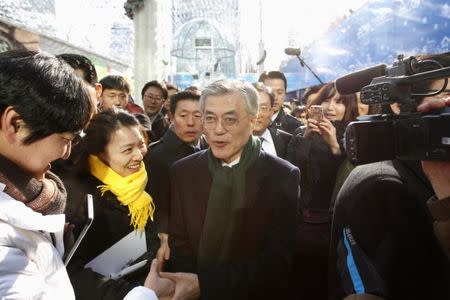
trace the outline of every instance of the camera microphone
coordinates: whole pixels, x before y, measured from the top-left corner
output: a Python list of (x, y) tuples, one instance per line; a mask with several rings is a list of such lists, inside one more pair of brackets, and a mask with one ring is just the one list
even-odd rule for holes
[(288, 55), (295, 56), (297, 57), (302, 67), (306, 67), (317, 79), (320, 83), (320, 84), (324, 84), (322, 80), (319, 77), (306, 63), (300, 56), (301, 52), (301, 49), (299, 48), (285, 48), (284, 52)]
[(285, 48), (284, 52), (286, 53), (284, 54), (295, 56), (300, 56), (301, 52), (301, 49), (299, 48)]
[(371, 67), (348, 74), (336, 79), (335, 83), (335, 87), (338, 92), (343, 95), (355, 93), (360, 91), (364, 87), (370, 84), (373, 78), (387, 75), (386, 74), (386, 64), (381, 64)]

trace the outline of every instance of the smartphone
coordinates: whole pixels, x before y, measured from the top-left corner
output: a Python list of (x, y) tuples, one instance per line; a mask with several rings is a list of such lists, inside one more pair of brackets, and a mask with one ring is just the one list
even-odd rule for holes
[(320, 122), (323, 118), (324, 117), (323, 108), (321, 105), (311, 105), (309, 109), (309, 115), (308, 117), (315, 120)]
[(64, 259), (64, 263), (66, 267), (67, 265), (87, 232), (93, 221), (94, 217), (94, 212), (93, 199), (91, 194), (87, 194), (87, 218), (84, 226), (81, 232), (75, 241), (71, 249), (65, 254)]

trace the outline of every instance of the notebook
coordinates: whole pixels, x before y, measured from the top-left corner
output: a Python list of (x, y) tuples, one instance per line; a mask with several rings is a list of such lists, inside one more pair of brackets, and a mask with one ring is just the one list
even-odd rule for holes
[[(144, 254), (147, 250), (145, 231), (140, 233), (136, 230), (134, 230), (85, 265), (85, 268), (90, 268), (94, 271), (107, 277), (115, 278), (119, 277), (123, 274), (122, 270), (130, 267), (131, 263)], [(130, 269), (136, 270), (134, 267)]]

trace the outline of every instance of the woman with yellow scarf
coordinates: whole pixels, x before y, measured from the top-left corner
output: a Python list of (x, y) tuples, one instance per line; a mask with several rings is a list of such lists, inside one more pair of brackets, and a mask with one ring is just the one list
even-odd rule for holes
[(145, 190), (147, 179), (147, 173), (143, 161), (147, 146), (141, 133), (138, 120), (127, 112), (110, 110), (102, 112), (94, 116), (85, 132), (83, 143), (85, 154), (81, 162), (84, 166), (80, 179), (84, 184), (88, 193), (93, 194), (95, 215), (94, 221), (71, 262), (68, 267), (71, 279), (77, 299), (122, 299), (134, 287), (143, 283), (149, 268), (145, 267), (131, 278), (123, 279), (108, 279), (88, 268), (84, 268), (86, 264), (134, 230), (139, 236), (145, 233), (147, 242), (147, 250), (146, 257), (153, 258), (159, 245), (159, 241), (155, 232), (151, 231), (152, 226), (154, 207), (152, 198)]

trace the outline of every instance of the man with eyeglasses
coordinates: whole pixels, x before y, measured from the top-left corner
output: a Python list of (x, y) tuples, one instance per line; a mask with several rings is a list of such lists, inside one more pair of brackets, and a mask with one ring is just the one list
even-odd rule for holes
[(265, 152), (279, 157), (285, 159), (287, 154), (288, 145), (292, 137), (289, 133), (274, 127), (269, 127), (273, 113), (273, 106), (275, 101), (275, 97), (271, 88), (265, 86), (263, 83), (259, 82), (253, 85), (257, 90), (259, 94), (258, 105), (258, 115), (253, 133), (254, 135), (259, 136), (262, 144), (262, 148)]
[(142, 99), (145, 113), (148, 115), (152, 122), (152, 132), (151, 140), (156, 141), (160, 139), (165, 133), (169, 125), (165, 118), (162, 112), (163, 105), (168, 97), (168, 92), (165, 84), (159, 83), (156, 79), (145, 84), (141, 92)]
[[(289, 299), (289, 277), (292, 265), (296, 234), (297, 206), (299, 199), (299, 170), (288, 162), (261, 151), (260, 139), (252, 136), (256, 121), (258, 108), (258, 93), (250, 84), (237, 81), (219, 80), (203, 89), (200, 101), (205, 135), (210, 148), (175, 162), (171, 170), (171, 201), (169, 225), (169, 243), (171, 247), (171, 270), (178, 273), (160, 272), (160, 276), (173, 280), (176, 284), (174, 299), (202, 298), (208, 299)], [(279, 178), (284, 178), (283, 184), (279, 184)]]

